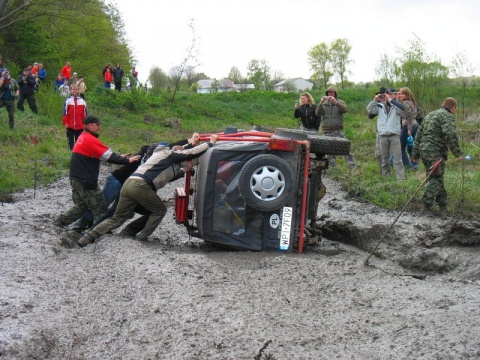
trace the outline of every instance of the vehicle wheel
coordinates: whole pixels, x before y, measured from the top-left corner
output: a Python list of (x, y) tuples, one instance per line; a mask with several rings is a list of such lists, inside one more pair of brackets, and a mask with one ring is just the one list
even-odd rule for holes
[(349, 155), (351, 148), (351, 144), (349, 140), (344, 138), (315, 135), (309, 135), (308, 140), (310, 141), (311, 145), (310, 151), (315, 154), (334, 155)]
[(250, 207), (263, 212), (275, 211), (283, 207), (292, 196), (294, 192), (295, 179), (295, 172), (287, 161), (277, 156), (267, 154), (263, 154), (250, 159), (245, 165), (240, 172), (239, 179), (239, 189), (240, 195)]

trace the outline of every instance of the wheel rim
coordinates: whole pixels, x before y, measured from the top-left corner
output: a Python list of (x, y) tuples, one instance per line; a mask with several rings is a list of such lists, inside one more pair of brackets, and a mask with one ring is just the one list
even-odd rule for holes
[(281, 196), (285, 189), (285, 178), (281, 171), (275, 167), (267, 166), (262, 166), (255, 171), (252, 175), (250, 182), (250, 188), (255, 197), (264, 201), (273, 201)]

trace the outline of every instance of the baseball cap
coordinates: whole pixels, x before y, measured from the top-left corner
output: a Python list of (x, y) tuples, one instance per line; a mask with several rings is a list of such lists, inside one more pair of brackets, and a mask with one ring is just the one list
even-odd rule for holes
[(394, 94), (396, 93), (396, 89), (390, 88), (385, 92), (388, 92)]
[(99, 125), (101, 124), (100, 120), (96, 117), (92, 115), (88, 115), (84, 120), (84, 125), (95, 123), (99, 124)]

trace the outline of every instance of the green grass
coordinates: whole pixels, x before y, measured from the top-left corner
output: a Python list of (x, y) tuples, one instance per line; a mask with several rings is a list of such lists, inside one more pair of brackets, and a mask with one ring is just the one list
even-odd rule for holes
[[(260, 92), (203, 94), (189, 93), (178, 93), (175, 101), (171, 101), (171, 93), (165, 92), (150, 94), (144, 91), (116, 92), (99, 86), (87, 93), (88, 111), (103, 120), (99, 139), (118, 153), (136, 152), (141, 146), (160, 141), (173, 141), (190, 136), (192, 132), (208, 133), (223, 130), (229, 126), (249, 130), (255, 125), (271, 128), (283, 127), (297, 128), (297, 120), (293, 118), (293, 103), (299, 96), (295, 93)], [(14, 131), (8, 130), (8, 117), (4, 108), (0, 109), (0, 156), (0, 201), (10, 201), (13, 192), (33, 187), (36, 179), (37, 185), (49, 183), (67, 174), (70, 156), (64, 129), (61, 122), (62, 107), (64, 99), (48, 90), (41, 90), (36, 96), (41, 115), (33, 115), (27, 107), (25, 112), (16, 112), (16, 126)], [(413, 195), (426, 176), (422, 165), (418, 172), (407, 172), (407, 179), (403, 182), (397, 182), (394, 177), (382, 178), (375, 160), (375, 131), (376, 119), (370, 121), (366, 116), (365, 109), (376, 89), (340, 89), (340, 98), (345, 100), (349, 108), (344, 123), (346, 136), (352, 141), (352, 151), (358, 166), (350, 171), (341, 156), (336, 168), (329, 169), (328, 176), (340, 181), (350, 196), (374, 203), (386, 209), (402, 209)], [(480, 172), (478, 160), (480, 156), (480, 115), (480, 89), (470, 88), (467, 93), (469, 107), (465, 109), (468, 119), (464, 121), (463, 112), (456, 115), (460, 142), (464, 153), (473, 156), (473, 161), (457, 162), (450, 153), (445, 179), (450, 204), (449, 213), (470, 218), (478, 217), (480, 206)], [(438, 108), (443, 99), (429, 99), (420, 103), (428, 111)], [(406, 210), (411, 211), (421, 208), (421, 189)], [(443, 89), (445, 96), (458, 93), (456, 89)], [(312, 91), (314, 98), (319, 99), (324, 91)], [(181, 125), (177, 128), (170, 125), (173, 118)], [(36, 146), (32, 141), (33, 137), (39, 138)], [(146, 117), (154, 122), (144, 122)]]

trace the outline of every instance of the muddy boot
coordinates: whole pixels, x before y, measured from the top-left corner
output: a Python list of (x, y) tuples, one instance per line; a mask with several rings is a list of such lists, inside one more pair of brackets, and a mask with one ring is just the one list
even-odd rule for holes
[(67, 225), (63, 220), (62, 216), (59, 216), (51, 223), (55, 226), (59, 227), (63, 227)]
[(73, 222), (72, 230), (76, 231), (80, 233), (84, 230), (88, 229), (93, 223), (94, 222), (91, 222), (82, 217), (74, 223)]
[(95, 238), (87, 233), (86, 233), (78, 240), (77, 244), (78, 244), (80, 248), (82, 248), (86, 246), (95, 242)]
[(440, 210), (439, 215), (442, 220), (443, 220), (447, 219), (447, 215), (446, 206), (444, 205), (440, 205)]
[(431, 209), (431, 206), (427, 205), (424, 205), (422, 209), (420, 210), (419, 215), (422, 216), (432, 217), (433, 215), (433, 213)]

